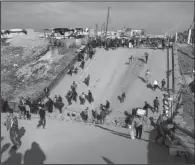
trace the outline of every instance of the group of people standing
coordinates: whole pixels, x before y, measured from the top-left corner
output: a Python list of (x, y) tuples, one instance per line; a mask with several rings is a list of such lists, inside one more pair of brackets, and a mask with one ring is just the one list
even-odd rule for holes
[[(104, 124), (105, 120), (107, 115), (110, 114), (111, 110), (110, 106), (110, 102), (107, 100), (106, 99), (106, 103), (105, 105), (101, 104), (99, 105), (101, 106), (95, 107), (97, 108), (91, 110), (92, 114), (92, 122), (95, 123)], [(85, 110), (80, 113), (81, 118), (82, 116), (83, 121), (87, 122), (88, 121), (89, 113), (89, 108), (88, 106)]]
[[(132, 110), (132, 114), (129, 114), (126, 110), (125, 112), (126, 120), (125, 118), (126, 128), (127, 126), (129, 130), (130, 138), (133, 139), (136, 137), (136, 138), (141, 139), (144, 121), (146, 121), (148, 117), (148, 110), (150, 109), (153, 113), (155, 112), (159, 113), (160, 109), (160, 102), (158, 97), (155, 97), (154, 101), (153, 99), (153, 106), (152, 106), (146, 101), (145, 100), (145, 104), (141, 109), (145, 110), (145, 114), (144, 115), (140, 115), (136, 113), (138, 109), (139, 108), (135, 109)], [(154, 80), (152, 87), (153, 91), (155, 91), (158, 87), (161, 91), (165, 91), (165, 87), (166, 83), (164, 78), (161, 82), (161, 88), (159, 85), (157, 81), (158, 80)], [(167, 96), (164, 93), (163, 104), (163, 116), (167, 116), (168, 100)], [(148, 68), (145, 73), (145, 81), (147, 84), (148, 86), (149, 78), (151, 75), (150, 71)], [(149, 56), (150, 55), (146, 52), (145, 51), (144, 58), (144, 62), (147, 64)], [(132, 60), (133, 58), (132, 54), (131, 57), (129, 59), (129, 64)], [(134, 137), (134, 127), (135, 129), (136, 134)], [(121, 98), (123, 97), (119, 96), (117, 97), (121, 99), (119, 100), (123, 100)], [(161, 114), (160, 116), (162, 116)]]
[[(130, 139), (136, 139), (134, 138), (141, 139), (142, 135), (143, 126), (144, 122), (144, 116), (140, 115), (137, 114), (137, 110), (138, 110), (137, 108), (132, 110), (132, 114), (129, 114), (126, 110), (124, 113), (126, 117), (125, 120), (126, 127), (128, 128), (130, 136)], [(135, 129), (136, 135), (134, 135), (134, 127)]]

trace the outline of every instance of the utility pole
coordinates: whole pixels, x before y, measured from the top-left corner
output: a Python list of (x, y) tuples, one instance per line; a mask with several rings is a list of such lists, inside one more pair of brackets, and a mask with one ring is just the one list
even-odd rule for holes
[(167, 88), (168, 96), (170, 94), (169, 91), (169, 47), (167, 47)]
[(108, 24), (109, 15), (110, 7), (108, 7), (107, 22), (106, 25), (106, 30), (105, 39), (107, 36)]
[(172, 89), (174, 94), (175, 90), (175, 78), (174, 71), (175, 73), (174, 64), (175, 66), (174, 57), (174, 49), (172, 46)]

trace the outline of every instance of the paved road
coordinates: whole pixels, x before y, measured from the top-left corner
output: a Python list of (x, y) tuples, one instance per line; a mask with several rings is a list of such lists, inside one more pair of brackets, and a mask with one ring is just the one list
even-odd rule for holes
[[(36, 129), (36, 124), (38, 121), (38, 117), (30, 121), (19, 120), (20, 126), (26, 127), (26, 132), (22, 139), (23, 144), (16, 153), (8, 153), (9, 149), (4, 152), (2, 156), (2, 161), (8, 160), (8, 162), (19, 161), (30, 161), (29, 158), (23, 157), (26, 150), (31, 148), (32, 142), (37, 142), (44, 153), (46, 157), (44, 163), (82, 163), (86, 164), (91, 163), (98, 163), (105, 164), (109, 162), (115, 163), (144, 164), (151, 163), (174, 164), (178, 163), (183, 164), (185, 163), (184, 159), (168, 155), (168, 149), (157, 145), (151, 142), (155, 136), (150, 128), (145, 127), (142, 140), (130, 140), (128, 137), (128, 130), (109, 126), (109, 127), (103, 129), (81, 123), (75, 123), (71, 121), (61, 121), (48, 119), (46, 129)], [(158, 50), (146, 50), (133, 49), (133, 50), (118, 48), (120, 49), (107, 51), (98, 48), (95, 58), (86, 64), (84, 71), (80, 71), (78, 75), (70, 76), (66, 76), (51, 92), (51, 96), (58, 94), (64, 96), (67, 92), (74, 79), (78, 84), (78, 93), (85, 92), (90, 89), (95, 99), (95, 103), (92, 105), (88, 104), (80, 107), (79, 103), (74, 103), (71, 107), (79, 111), (87, 106), (93, 108), (100, 103), (104, 103), (106, 99), (110, 100), (113, 111), (112, 115), (107, 118), (110, 120), (115, 116), (123, 116), (124, 109), (125, 110), (131, 111), (132, 108), (144, 105), (144, 101), (148, 101), (151, 105), (154, 99), (157, 95), (161, 100), (162, 96), (161, 90), (153, 91), (145, 86), (147, 85), (142, 80), (146, 69), (150, 69), (152, 74), (150, 78), (151, 83), (155, 78), (160, 82), (165, 75), (166, 61), (166, 52)], [(34, 156), (34, 164), (38, 164), (41, 159), (40, 149), (35, 147), (30, 153)], [(2, 127), (1, 134), (4, 138), (1, 143), (2, 147), (5, 143), (9, 143), (9, 136), (4, 127)], [(118, 95), (125, 91), (126, 93), (126, 98), (125, 102), (121, 104), (117, 98)], [(150, 54), (148, 64), (145, 64), (141, 58), (146, 51)], [(88, 87), (82, 82), (89, 73), (91, 76), (90, 87)], [(129, 65), (126, 65), (131, 54), (135, 57), (134, 61)], [(158, 114), (153, 114), (149, 110), (149, 116), (158, 116)]]
[[(166, 51), (145, 49), (129, 49), (120, 48), (114, 51), (111, 50), (107, 51), (103, 49), (98, 49), (96, 55), (94, 59), (88, 61), (84, 69), (79, 71), (78, 75), (69, 76), (65, 76), (62, 80), (51, 92), (51, 98), (56, 94), (60, 94), (63, 98), (66, 106), (75, 110), (78, 111), (85, 109), (87, 106), (92, 109), (99, 105), (100, 103), (104, 104), (106, 100), (109, 100), (113, 111), (112, 116), (118, 116), (122, 115), (125, 110), (129, 111), (133, 108), (141, 106), (141, 108), (144, 104), (144, 101), (148, 101), (152, 105), (153, 99), (157, 96), (162, 99), (162, 92), (158, 90), (154, 93), (149, 87), (148, 89), (143, 81), (144, 76), (147, 69), (151, 69), (151, 75), (150, 80), (151, 84), (155, 79), (161, 82), (162, 78), (165, 78), (166, 64)], [(73, 101), (73, 105), (69, 106), (64, 96), (65, 96), (71, 85), (74, 80), (79, 85), (77, 90), (79, 95), (83, 92), (87, 93), (89, 89), (91, 90), (95, 100), (94, 104), (89, 104), (87, 101), (86, 104), (81, 106), (79, 102), (75, 103)], [(122, 94), (124, 91), (126, 94), (126, 99), (124, 103), (120, 104), (117, 96)], [(87, 77), (88, 73), (91, 76), (89, 88), (82, 81)], [(144, 52), (148, 52), (150, 56), (147, 64), (144, 63)], [(126, 64), (131, 54), (135, 58), (130, 65)]]

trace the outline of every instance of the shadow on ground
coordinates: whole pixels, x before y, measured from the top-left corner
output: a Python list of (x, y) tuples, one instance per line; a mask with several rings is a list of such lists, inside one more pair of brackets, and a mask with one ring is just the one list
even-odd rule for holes
[(111, 130), (100, 125), (95, 125), (95, 126), (110, 132), (113, 134), (126, 138), (130, 139), (129, 138), (131, 137), (127, 134), (122, 133), (112, 130)]
[[(2, 147), (1, 145), (0, 158), (1, 158), (3, 153), (9, 148), (11, 144), (9, 143), (4, 144)], [(1, 137), (1, 142), (4, 138), (5, 137)]]
[[(44, 164), (45, 159), (46, 161), (46, 156), (40, 147), (38, 143), (34, 142), (33, 141), (31, 148), (25, 152), (24, 157), (24, 164), (29, 165), (40, 165)], [(6, 161), (1, 164), (3, 165), (21, 165), (22, 161), (22, 155), (21, 153), (17, 153), (17, 150), (11, 148), (9, 152), (10, 156), (9, 157)]]
[(146, 63), (144, 59), (139, 58), (137, 59), (144, 63)]
[(145, 79), (139, 76), (137, 77), (141, 80), (145, 83), (146, 83)]
[(102, 156), (102, 159), (108, 164), (115, 164), (107, 158)]
[(2, 165), (21, 165), (22, 159), (22, 154), (20, 153), (15, 152), (18, 150), (14, 149), (11, 148), (9, 151), (9, 155), (10, 155), (8, 159), (4, 162), (2, 162)]
[(24, 164), (32, 165), (36, 165), (34, 164), (39, 165), (44, 164), (45, 159), (46, 161), (46, 156), (40, 147), (38, 143), (34, 142), (33, 142), (31, 146), (31, 149), (26, 151), (24, 155)]
[[(144, 131), (144, 132), (149, 134), (149, 140), (143, 139), (142, 140), (148, 143), (147, 150), (148, 148), (148, 164), (158, 163), (160, 162), (162, 164), (184, 164), (185, 162), (184, 158), (180, 157), (172, 156), (169, 155), (168, 147), (167, 147), (160, 145), (157, 144), (153, 142), (157, 135), (157, 133), (156, 129), (154, 129), (150, 131)], [(109, 129), (99, 125), (95, 125), (95, 126), (110, 132), (113, 134), (124, 137), (129, 139), (131, 137), (128, 134), (120, 133)], [(111, 161), (106, 158), (102, 157), (106, 163), (110, 164), (114, 164)]]
[(149, 83), (145, 86), (148, 88), (152, 90), (153, 90), (153, 87), (151, 83)]

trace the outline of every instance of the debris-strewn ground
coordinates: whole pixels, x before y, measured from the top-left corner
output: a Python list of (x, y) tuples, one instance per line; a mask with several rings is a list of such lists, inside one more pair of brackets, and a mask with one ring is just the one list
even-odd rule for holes
[(22, 45), (14, 45), (12, 44), (4, 46), (1, 47), (1, 93), (3, 98), (13, 102), (17, 101), (19, 96), (28, 97), (33, 99), (37, 97), (44, 88), (49, 85), (54, 78), (69, 64), (76, 54), (74, 53), (77, 48), (76, 46), (69, 48), (66, 47), (58, 49), (50, 50), (48, 42), (43, 42), (38, 46), (33, 46), (33, 43), (31, 41), (31, 45), (26, 46)]
[[(194, 51), (192, 46), (186, 45), (179, 45), (178, 52), (180, 66), (183, 72), (184, 76), (186, 80), (186, 83), (189, 84), (193, 79), (193, 74), (192, 74), (194, 67), (194, 55), (193, 51)], [(183, 108), (184, 109), (183, 112), (184, 121), (193, 129), (194, 129), (194, 108), (193, 97), (194, 97), (190, 91), (190, 93), (186, 91), (182, 95), (182, 100), (184, 105)]]

